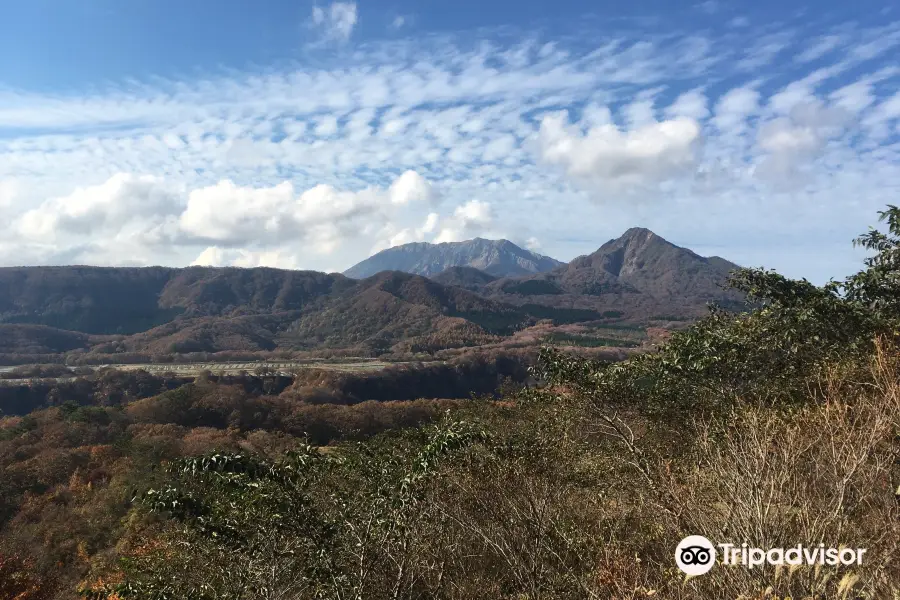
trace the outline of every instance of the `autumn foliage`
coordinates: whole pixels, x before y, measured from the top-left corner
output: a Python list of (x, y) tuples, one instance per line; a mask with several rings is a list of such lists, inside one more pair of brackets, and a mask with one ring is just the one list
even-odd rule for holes
[(34, 571), (33, 563), (16, 555), (6, 555), (0, 552), (0, 598), (7, 600), (45, 600), (51, 597), (48, 588)]

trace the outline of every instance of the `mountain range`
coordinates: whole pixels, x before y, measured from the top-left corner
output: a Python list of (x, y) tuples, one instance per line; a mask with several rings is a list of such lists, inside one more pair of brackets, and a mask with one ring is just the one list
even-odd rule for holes
[(719, 257), (704, 257), (668, 242), (647, 229), (636, 228), (567, 264), (526, 251), (507, 241), (475, 240), (450, 244), (410, 244), (381, 252), (343, 274), (258, 268), (185, 268), (21, 267), (0, 269), (0, 354), (161, 354), (203, 352), (343, 349), (348, 353), (376, 354), (423, 351), (494, 343), (541, 321), (556, 326), (579, 323), (583, 329), (657, 324), (667, 321), (689, 321), (704, 314), (708, 301), (735, 308), (743, 299), (719, 287), (735, 265)]
[(386, 249), (355, 265), (344, 272), (345, 276), (357, 279), (365, 278), (386, 270), (396, 270), (431, 277), (453, 267), (471, 267), (495, 276), (519, 276), (549, 271), (565, 263), (524, 249), (507, 240), (493, 240), (475, 238), (464, 242), (449, 242), (434, 244), (422, 242), (404, 244)]

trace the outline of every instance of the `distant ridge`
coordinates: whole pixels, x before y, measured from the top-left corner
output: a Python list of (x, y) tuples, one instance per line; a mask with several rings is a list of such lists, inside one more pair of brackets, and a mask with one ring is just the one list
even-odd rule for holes
[(264, 268), (167, 267), (115, 268), (80, 266), (0, 267), (0, 359), (47, 361), (47, 356), (68, 353), (106, 355), (237, 352), (316, 351), (333, 348), (375, 356), (387, 352), (415, 352), (493, 344), (533, 322), (548, 319), (557, 324), (596, 323), (605, 319), (618, 319), (625, 323), (686, 322), (705, 315), (710, 301), (726, 308), (743, 308), (743, 296), (721, 287), (730, 271), (738, 266), (719, 257), (705, 257), (670, 243), (647, 229), (633, 228), (588, 255), (579, 257), (566, 264), (525, 250), (508, 241), (479, 239), (447, 244), (410, 244), (384, 251), (348, 271), (349, 275)]
[(384, 250), (361, 262), (344, 272), (345, 276), (357, 279), (369, 277), (383, 271), (398, 271), (430, 277), (453, 267), (471, 267), (496, 277), (512, 277), (546, 272), (565, 264), (554, 259), (524, 249), (507, 240), (492, 240), (476, 238), (468, 241), (433, 244), (422, 242), (405, 244)]

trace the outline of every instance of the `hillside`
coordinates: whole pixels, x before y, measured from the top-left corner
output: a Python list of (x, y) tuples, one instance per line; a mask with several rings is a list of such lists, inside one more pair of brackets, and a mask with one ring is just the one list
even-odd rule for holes
[[(342, 350), (353, 353), (417, 352), (492, 343), (547, 318), (555, 325), (586, 323), (601, 327), (687, 321), (704, 315), (708, 301), (735, 306), (741, 296), (719, 288), (734, 265), (720, 258), (707, 258), (672, 244), (648, 230), (635, 228), (601, 246), (596, 252), (564, 264), (532, 254), (504, 241), (475, 240), (457, 244), (412, 245), (391, 249), (409, 258), (406, 268), (427, 271), (440, 269), (430, 278), (401, 270), (383, 271), (362, 279), (311, 271), (203, 267), (175, 268), (24, 267), (0, 269), (0, 353), (14, 362), (13, 354), (48, 355), (72, 352), (98, 355), (248, 352)], [(550, 268), (548, 272), (502, 276), (489, 272)], [(465, 259), (483, 265), (486, 270), (464, 265), (442, 266), (446, 263)], [(385, 258), (382, 252), (369, 267)]]
[(159, 294), (160, 307), (183, 309), (186, 315), (209, 316), (232, 316), (252, 314), (267, 314), (302, 309), (323, 296), (353, 287), (354, 282), (340, 275), (309, 271), (295, 271), (267, 268), (213, 268), (192, 267), (172, 271), (170, 279)]
[(309, 271), (292, 271), (264, 268), (251, 269), (192, 267), (181, 269), (156, 267), (140, 268), (70, 267), (30, 267), (0, 268), (0, 323), (34, 324), (93, 334), (135, 334), (169, 322), (179, 316), (232, 316), (298, 310), (319, 297), (352, 286), (353, 282), (341, 276)]
[(282, 340), (292, 346), (302, 347), (317, 346), (362, 346), (383, 350), (401, 341), (439, 334), (445, 337), (444, 343), (450, 345), (473, 345), (490, 337), (490, 333), (502, 333), (526, 318), (524, 314), (509, 306), (457, 287), (445, 286), (421, 276), (393, 271), (383, 272), (362, 281), (355, 287), (347, 290), (316, 310), (308, 312), (289, 326)]
[(406, 244), (384, 250), (361, 262), (344, 272), (347, 277), (362, 279), (383, 271), (401, 271), (430, 277), (453, 267), (471, 267), (495, 276), (515, 276), (545, 272), (562, 265), (560, 261), (531, 252), (505, 240), (491, 240), (476, 238), (468, 241), (433, 244), (423, 242)]
[(100, 334), (135, 333), (169, 321), (182, 311), (183, 307), (160, 305), (159, 296), (173, 274), (173, 270), (164, 268), (107, 268), (76, 266), (59, 267), (34, 267), (0, 268), (0, 322), (42, 325), (66, 330)]
[(67, 352), (72, 350), (89, 348), (91, 344), (92, 336), (77, 332), (67, 331), (39, 325), (0, 324), (0, 353), (50, 354)]
[(480, 291), (488, 284), (499, 278), (473, 267), (463, 266), (455, 266), (447, 269), (430, 278), (432, 280), (445, 285), (449, 285), (459, 287), (473, 291)]
[(202, 317), (191, 319), (180, 319), (128, 337), (120, 341), (95, 346), (93, 351), (103, 353), (132, 352), (159, 355), (178, 353), (205, 352), (213, 353), (230, 351), (245, 352), (272, 351), (278, 347), (275, 338), (278, 328), (283, 322), (283, 317), (268, 315), (254, 315), (227, 318), (217, 317)]

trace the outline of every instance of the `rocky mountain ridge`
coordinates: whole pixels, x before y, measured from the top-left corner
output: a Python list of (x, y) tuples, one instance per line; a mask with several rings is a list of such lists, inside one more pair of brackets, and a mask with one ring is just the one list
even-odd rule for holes
[(526, 250), (507, 240), (474, 239), (460, 242), (431, 243), (421, 242), (405, 244), (386, 249), (344, 271), (345, 276), (357, 279), (368, 277), (382, 271), (393, 270), (431, 277), (453, 267), (472, 267), (494, 276), (518, 276), (549, 271), (564, 264), (560, 261)]

